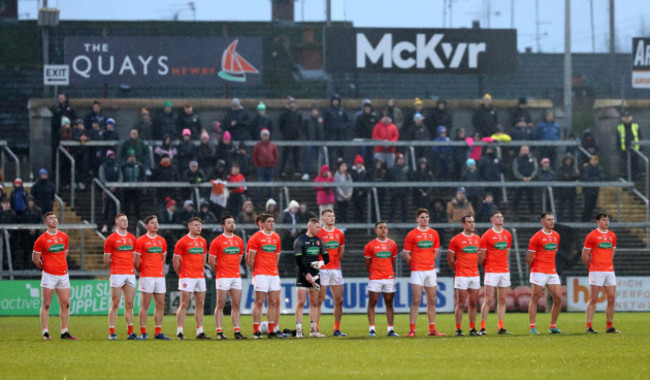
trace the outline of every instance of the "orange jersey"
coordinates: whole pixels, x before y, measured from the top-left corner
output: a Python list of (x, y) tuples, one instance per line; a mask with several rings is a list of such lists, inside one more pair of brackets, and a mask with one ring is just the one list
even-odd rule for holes
[(484, 268), (486, 273), (508, 273), (509, 271), (508, 253), (512, 245), (512, 236), (510, 232), (504, 229), (500, 232), (495, 232), (491, 227), (481, 236), (480, 250), (486, 249), (486, 252)]
[[(321, 228), (317, 236), (323, 241), (327, 250), (328, 254), (330, 260), (328, 264), (322, 267), (322, 269), (340, 269), (340, 257), (339, 253), (341, 248), (345, 246), (345, 240), (344, 233), (340, 230), (336, 228), (332, 231), (328, 231), (324, 228)], [(322, 260), (322, 256), (319, 255), (319, 260)]]
[(33, 251), (41, 254), (43, 265), (43, 271), (49, 274), (59, 276), (64, 275), (68, 273), (68, 269), (66, 257), (69, 249), (68, 240), (68, 236), (66, 233), (59, 231), (53, 235), (46, 231), (38, 237), (33, 247)]
[(369, 272), (369, 280), (373, 280), (394, 279), (393, 258), (397, 257), (397, 246), (393, 240), (389, 239), (383, 242), (375, 238), (364, 247), (364, 257), (371, 260)]
[(456, 277), (474, 277), (480, 275), (478, 268), (478, 254), (481, 241), (480, 237), (474, 233), (469, 237), (460, 232), (459, 234), (453, 237), (449, 244), (448, 250), (455, 253), (456, 263), (456, 268), (455, 273)]
[(207, 243), (205, 239), (200, 236), (196, 238), (191, 238), (189, 234), (182, 237), (176, 244), (173, 255), (181, 257), (181, 270), (179, 278), (204, 278), (204, 267), (207, 250)]
[(157, 234), (153, 239), (146, 234), (144, 234), (137, 240), (134, 253), (140, 256), (140, 270), (139, 268), (140, 277), (164, 277), (164, 269), (163, 254), (167, 254), (167, 244), (165, 239)]
[(241, 258), (244, 253), (244, 247), (243, 240), (234, 234), (228, 238), (225, 234), (221, 234), (212, 241), (209, 248), (209, 255), (217, 257), (217, 265), (216, 278), (236, 278), (241, 277), (240, 272), (240, 266)]
[(106, 240), (104, 246), (104, 255), (111, 255), (111, 265), (110, 272), (112, 275), (135, 274), (133, 259), (133, 253), (136, 242), (136, 237), (132, 234), (127, 232), (126, 235), (121, 235), (114, 231)]
[(617, 238), (615, 234), (609, 230), (605, 233), (601, 232), (597, 229), (587, 235), (585, 241), (584, 248), (591, 249), (590, 271), (606, 272), (610, 272), (614, 271), (613, 260), (614, 252), (617, 242)]
[(434, 251), (440, 248), (440, 241), (438, 233), (434, 229), (428, 228), (425, 232), (416, 227), (408, 233), (405, 239), (403, 250), (411, 254), (411, 271), (427, 271), (435, 269)]
[(560, 241), (560, 236), (556, 231), (552, 231), (550, 234), (546, 234), (543, 230), (539, 230), (530, 240), (528, 250), (535, 253), (531, 272), (550, 274), (556, 274), (556, 268), (555, 257)]
[(262, 231), (258, 231), (253, 235), (249, 241), (249, 254), (255, 253), (254, 266), (254, 271), (253, 275), (261, 275), (278, 276), (277, 255), (279, 255), (281, 251), (281, 240), (278, 234), (274, 232), (268, 235)]

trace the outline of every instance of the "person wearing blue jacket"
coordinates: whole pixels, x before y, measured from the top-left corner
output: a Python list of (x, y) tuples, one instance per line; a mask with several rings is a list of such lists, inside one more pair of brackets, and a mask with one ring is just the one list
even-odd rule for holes
[[(436, 161), (436, 181), (445, 181), (449, 180), (449, 171), (452, 160), (453, 152), (453, 147), (449, 146), (434, 146), (433, 150)], [(437, 135), (435, 142), (449, 142), (451, 141), (447, 135), (447, 128), (444, 126), (438, 126), (436, 131)]]

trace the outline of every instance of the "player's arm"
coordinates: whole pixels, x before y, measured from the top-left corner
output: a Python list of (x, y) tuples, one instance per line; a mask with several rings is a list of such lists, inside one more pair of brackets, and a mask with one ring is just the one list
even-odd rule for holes
[(138, 253), (134, 252), (134, 267), (139, 273), (140, 271), (141, 259), (141, 255)]
[(105, 266), (110, 268), (112, 260), (112, 256), (110, 250), (110, 239), (106, 241), (104, 251), (104, 255), (103, 259)]
[(167, 252), (163, 252), (162, 257), (162, 263), (164, 264), (166, 262)]
[(254, 270), (255, 263), (256, 251), (251, 249), (248, 253), (246, 257), (246, 260), (247, 264), (251, 270)]
[(33, 251), (32, 254), (32, 261), (37, 268), (39, 269), (43, 269), (43, 265), (41, 257), (41, 252)]
[(533, 251), (529, 249), (527, 252), (526, 261), (528, 266), (532, 268), (532, 267), (534, 260), (535, 251)]
[(368, 272), (370, 272), (371, 260), (371, 259), (372, 258), (368, 257), (363, 258), (365, 259), (365, 265)]
[(345, 250), (345, 246), (344, 245), (339, 247), (339, 261), (342, 260)]
[(612, 250), (612, 257), (614, 257), (615, 256), (616, 248), (617, 247), (613, 247)]
[(587, 269), (589, 269), (590, 268), (591, 250), (590, 248), (583, 247), (582, 254), (582, 258), (583, 262)]
[(479, 263), (482, 267), (486, 267), (485, 266), (486, 253), (487, 249), (482, 249), (479, 251), (478, 258)]
[(439, 256), (439, 250), (440, 252), (439, 248), (435, 248), (434, 251), (433, 255), (434, 261), (437, 260), (438, 256)]
[(217, 257), (213, 255), (209, 255), (208, 259), (209, 265), (212, 271), (215, 273), (217, 272)]
[[(321, 238), (320, 240), (320, 244), (321, 250), (320, 254), (322, 258), (323, 265), (325, 265), (329, 263), (330, 261), (329, 255), (324, 243)], [(341, 249), (340, 248), (339, 253), (342, 252), (342, 246)], [(319, 270), (322, 265), (321, 266), (319, 262)], [(339, 260), (341, 257), (342, 256), (339, 256)]]
[(173, 265), (174, 270), (179, 277), (180, 275), (181, 267), (182, 263), (181, 260), (181, 256), (177, 254), (174, 254), (172, 263)]
[(453, 272), (454, 271), (455, 273), (456, 261), (456, 256), (454, 251), (450, 250), (448, 250), (447, 259), (449, 265)]
[(409, 251), (403, 250), (402, 252), (402, 256), (406, 263), (409, 264), (410, 264), (411, 260), (411, 252)]

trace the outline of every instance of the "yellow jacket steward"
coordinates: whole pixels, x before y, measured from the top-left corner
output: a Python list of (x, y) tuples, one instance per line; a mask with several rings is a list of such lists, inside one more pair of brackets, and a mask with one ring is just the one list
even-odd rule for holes
[[(624, 124), (620, 123), (617, 127), (618, 132), (620, 139), (620, 147), (622, 151), (626, 151), (626, 132)], [(639, 141), (639, 126), (636, 122), (631, 124), (632, 137), (632, 141), (637, 142)], [(635, 149), (639, 150), (640, 146), (635, 144)]]

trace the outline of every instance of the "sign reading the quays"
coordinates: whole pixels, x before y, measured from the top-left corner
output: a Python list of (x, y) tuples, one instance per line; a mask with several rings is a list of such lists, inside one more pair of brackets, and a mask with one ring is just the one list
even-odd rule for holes
[(361, 28), (331, 27), (325, 31), (326, 46), (325, 53), (326, 71), (340, 73), (353, 72), (402, 73), (447, 73), (470, 74), (515, 74), (517, 66), (517, 35), (515, 29), (451, 29)]
[(224, 249), (224, 253), (229, 254), (239, 254), (241, 250), (240, 251), (240, 247), (236, 246), (232, 246)]
[(237, 83), (245, 85), (261, 85), (262, 42), (260, 38), (188, 37), (128, 36), (99, 37), (67, 36), (64, 42), (64, 63), (70, 66), (70, 85), (100, 87), (106, 84), (117, 86), (124, 85), (140, 85), (162, 87), (206, 87), (231, 83)]

